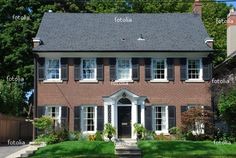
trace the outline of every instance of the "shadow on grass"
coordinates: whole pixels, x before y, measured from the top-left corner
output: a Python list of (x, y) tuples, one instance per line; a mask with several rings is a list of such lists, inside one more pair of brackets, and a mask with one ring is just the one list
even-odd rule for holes
[(204, 142), (184, 141), (143, 141), (139, 143), (139, 146), (142, 151), (142, 155), (146, 158), (167, 157), (185, 157), (190, 158), (195, 157), (193, 158), (208, 157), (236, 157), (236, 145), (223, 145), (221, 146), (213, 144), (213, 142)]
[(51, 158), (49, 157), (58, 158), (64, 157), (62, 158), (71, 157), (77, 158), (86, 157), (94, 157), (99, 158), (97, 157), (105, 158), (109, 158), (114, 157), (114, 144), (110, 142), (94, 141), (95, 142), (83, 141), (66, 141), (68, 142), (63, 142), (58, 144), (50, 145), (47, 146), (37, 151), (34, 156), (31, 157), (34, 158), (44, 157)]

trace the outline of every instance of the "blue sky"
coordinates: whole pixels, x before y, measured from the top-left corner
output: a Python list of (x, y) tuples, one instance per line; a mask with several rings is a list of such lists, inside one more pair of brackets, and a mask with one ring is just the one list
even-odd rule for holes
[(236, 9), (236, 1), (234, 2), (227, 2), (228, 5), (232, 4)]

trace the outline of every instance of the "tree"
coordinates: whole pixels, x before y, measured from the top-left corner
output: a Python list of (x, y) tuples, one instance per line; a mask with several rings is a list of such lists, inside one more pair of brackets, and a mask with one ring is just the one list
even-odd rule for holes
[(226, 121), (229, 126), (230, 132), (236, 136), (236, 104), (236, 88), (235, 88), (233, 89), (232, 89), (228, 92), (224, 94), (221, 95), (219, 100), (218, 107), (220, 114), (221, 117)]
[(20, 86), (19, 83), (13, 82), (9, 82), (0, 80), (0, 112), (5, 114), (16, 115), (21, 115), (21, 114), (23, 110), (23, 106), (25, 105), (24, 101), (22, 97), (23, 92), (21, 88), (21, 84)]
[(214, 131), (212, 130), (213, 128), (213, 116), (211, 111), (209, 110), (204, 109), (200, 106), (198, 107), (194, 107), (182, 113), (181, 117), (182, 127), (181, 125), (181, 130), (183, 133), (187, 133), (189, 132), (193, 133), (197, 136), (201, 135), (202, 134), (213, 134)]

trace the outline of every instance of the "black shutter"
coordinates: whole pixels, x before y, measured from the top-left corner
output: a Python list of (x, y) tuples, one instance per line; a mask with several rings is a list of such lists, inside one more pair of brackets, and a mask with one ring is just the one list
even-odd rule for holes
[(97, 130), (99, 131), (103, 131), (104, 125), (104, 107), (102, 106), (97, 106)]
[(181, 63), (180, 67), (180, 71), (181, 81), (183, 81), (187, 80), (187, 59), (185, 58), (181, 58), (180, 61), (180, 65)]
[(184, 112), (186, 112), (188, 110), (188, 106), (184, 105), (186, 106), (181, 106), (181, 113)]
[(81, 117), (81, 107), (80, 106), (76, 106), (75, 108), (74, 106), (74, 130), (77, 131), (81, 131), (81, 121), (80, 123)]
[(137, 109), (138, 107), (137, 111), (138, 117), (137, 115), (138, 119), (138, 123), (141, 123), (141, 105), (137, 105)]
[(110, 80), (112, 81), (116, 80), (116, 58), (110, 58)]
[(208, 58), (202, 58), (203, 70), (203, 80), (207, 80), (205, 81), (211, 80), (212, 76), (212, 64), (210, 59)]
[(103, 62), (103, 58), (97, 58), (97, 80), (102, 81), (104, 80), (104, 69)]
[(38, 61), (38, 80), (41, 81), (45, 79), (45, 58), (39, 58)]
[(148, 130), (152, 130), (150, 131), (154, 130), (152, 128), (152, 106), (146, 106), (145, 109), (145, 128)]
[(61, 109), (61, 123), (62, 127), (68, 129), (68, 123), (69, 109), (67, 106), (62, 106)]
[(173, 81), (175, 76), (174, 69), (174, 59), (172, 58), (167, 58), (167, 79), (171, 81)]
[(77, 81), (81, 79), (80, 70), (80, 58), (75, 58), (74, 61), (74, 80)]
[(108, 105), (108, 123), (111, 123), (111, 105)]
[(68, 59), (66, 58), (61, 58), (61, 79), (67, 81), (68, 79)]
[(145, 80), (147, 81), (151, 80), (151, 59), (150, 58), (146, 58), (145, 61)]
[(132, 58), (132, 79), (137, 81), (138, 79), (139, 81), (139, 75), (140, 77), (139, 71), (140, 73), (139, 68), (139, 59), (137, 58)]
[(46, 107), (44, 106), (37, 106), (37, 118), (39, 118), (43, 116), (44, 114), (45, 116)]
[(168, 106), (168, 110), (169, 122), (169, 129), (173, 127), (176, 127), (176, 107), (174, 106)]

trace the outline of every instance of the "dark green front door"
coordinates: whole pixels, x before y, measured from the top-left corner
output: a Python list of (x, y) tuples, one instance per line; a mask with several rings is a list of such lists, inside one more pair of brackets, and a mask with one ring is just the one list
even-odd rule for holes
[(119, 107), (118, 108), (118, 138), (131, 138), (131, 106), (121, 106)]

